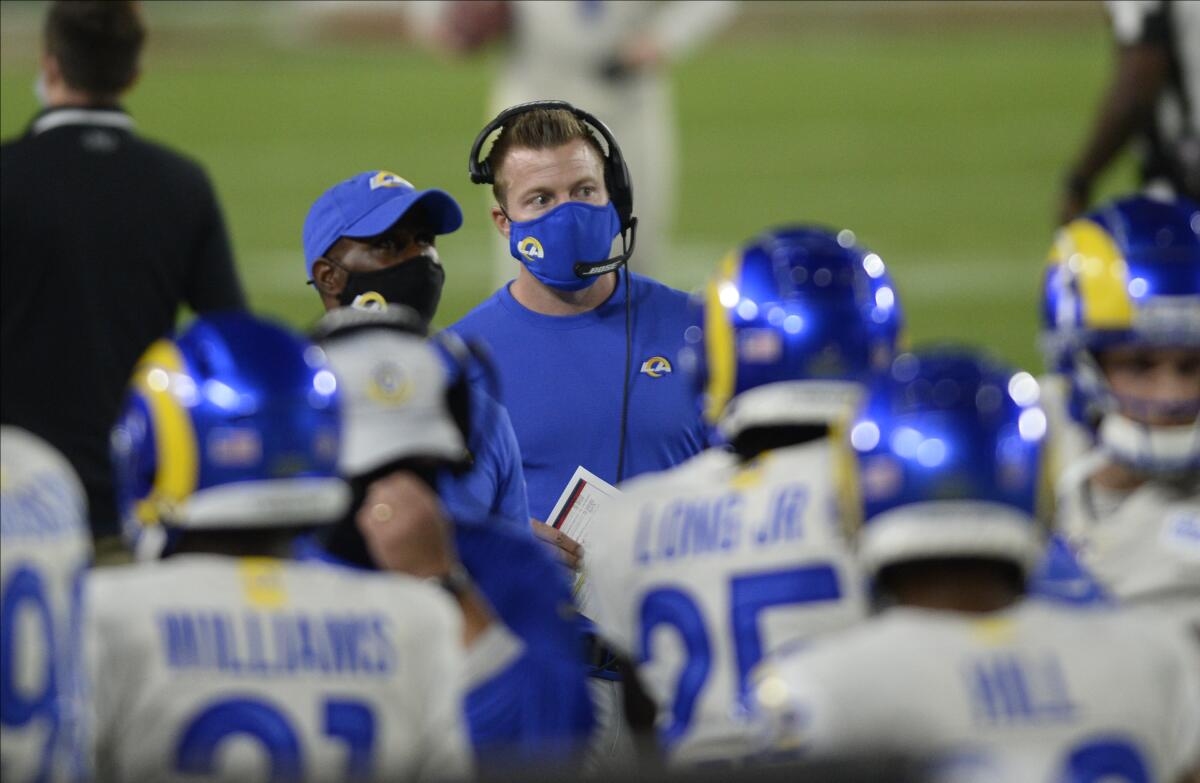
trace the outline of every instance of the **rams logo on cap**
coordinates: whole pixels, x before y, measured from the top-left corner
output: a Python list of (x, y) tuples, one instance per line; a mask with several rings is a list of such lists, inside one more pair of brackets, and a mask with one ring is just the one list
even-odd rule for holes
[(387, 306), (387, 302), (383, 295), (375, 291), (370, 291), (356, 296), (351, 305), (352, 309), (371, 312), (385, 310)]
[(372, 372), (367, 389), (367, 395), (376, 402), (391, 405), (398, 405), (404, 403), (411, 396), (413, 389), (413, 382), (405, 368), (393, 362), (384, 362), (377, 366)]
[(533, 237), (525, 237), (518, 245), (517, 249), (520, 254), (531, 261), (544, 258), (544, 250), (539, 240)]
[(640, 372), (654, 378), (658, 378), (664, 375), (672, 372), (672, 367), (669, 361), (665, 357), (659, 356), (654, 356), (642, 362)]
[(383, 187), (406, 187), (415, 189), (411, 183), (398, 175), (392, 172), (381, 170), (374, 175), (370, 181), (370, 189), (373, 190)]

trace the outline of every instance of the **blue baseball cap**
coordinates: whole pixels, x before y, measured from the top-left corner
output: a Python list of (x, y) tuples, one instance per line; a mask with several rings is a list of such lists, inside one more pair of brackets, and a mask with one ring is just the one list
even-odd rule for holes
[(459, 205), (448, 193), (437, 189), (418, 190), (407, 180), (389, 171), (379, 170), (359, 174), (330, 188), (318, 198), (309, 211), (303, 227), (303, 240), (307, 272), (311, 279), (313, 262), (322, 256), (341, 237), (361, 238), (377, 236), (402, 218), (414, 204), (421, 203), (433, 224), (436, 234), (452, 233), (462, 226), (463, 218)]

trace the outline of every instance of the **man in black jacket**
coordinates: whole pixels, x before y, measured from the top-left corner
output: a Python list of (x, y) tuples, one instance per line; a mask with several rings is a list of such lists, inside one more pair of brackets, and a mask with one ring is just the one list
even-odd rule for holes
[(198, 312), (245, 307), (220, 210), (206, 174), (198, 165), (163, 147), (137, 137), (132, 119), (117, 103), (136, 81), (145, 29), (133, 2), (56, 2), (48, 11), (38, 90), (44, 106), (22, 137), (0, 146), (0, 380), (0, 419), (39, 434), (67, 456), (87, 488), (93, 536), (101, 539), (119, 532), (107, 444), (129, 374), (143, 350), (173, 327), (181, 303)]

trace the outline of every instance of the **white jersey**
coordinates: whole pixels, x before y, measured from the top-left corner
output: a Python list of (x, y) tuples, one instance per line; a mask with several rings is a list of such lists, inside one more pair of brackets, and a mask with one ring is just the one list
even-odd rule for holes
[(1200, 623), (1200, 483), (1182, 484), (1152, 481), (1131, 492), (1110, 492), (1089, 481), (1088, 463), (1098, 467), (1093, 438), (1067, 412), (1068, 387), (1063, 376), (1041, 378), (1042, 403), (1055, 434), (1055, 460), (1058, 472), (1055, 528), (1066, 541), (1079, 561), (1111, 597), (1123, 603), (1164, 611), (1186, 622)]
[(940, 780), (1022, 783), (1113, 780), (1173, 783), (1200, 758), (1200, 661), (1185, 641), (1118, 609), (1069, 609), (1032, 599), (989, 618), (910, 608), (896, 608), (843, 634), (827, 637), (809, 648), (764, 664), (755, 675), (754, 701), (763, 718), (763, 740), (774, 751), (794, 750), (814, 756), (860, 754), (864, 751), (914, 754), (933, 760)]
[(0, 645), (0, 680), (3, 684), (3, 720), (0, 724), (0, 765), (5, 783), (38, 780), (61, 780), (86, 775), (82, 637), (82, 584), (92, 552), (83, 487), (67, 461), (48, 444), (23, 430), (7, 426), (0, 428)]
[(863, 584), (836, 522), (829, 442), (824, 440), (766, 453), (745, 465), (734, 454), (712, 448), (672, 470), (630, 481), (614, 515), (585, 556), (597, 621), (606, 636), (637, 663), (639, 677), (658, 706), (658, 728), (673, 762), (685, 764), (741, 756), (749, 750), (742, 696), (749, 671), (765, 655), (787, 643), (856, 622), (866, 614)]
[(95, 573), (88, 586), (92, 616), (87, 635), (93, 649), (97, 726), (96, 766), (101, 780), (425, 780), (464, 778), (471, 770), (462, 713), (464, 669), (460, 617), (447, 596), (435, 588), (403, 576), (329, 568), (326, 564), (188, 554), (153, 563), (107, 569)]
[(1122, 603), (1164, 611), (1184, 622), (1200, 625), (1200, 481), (1181, 484), (1152, 481), (1129, 493), (1115, 493), (1084, 481), (1068, 489), (1059, 499), (1057, 526), (1082, 564), (1111, 596)]

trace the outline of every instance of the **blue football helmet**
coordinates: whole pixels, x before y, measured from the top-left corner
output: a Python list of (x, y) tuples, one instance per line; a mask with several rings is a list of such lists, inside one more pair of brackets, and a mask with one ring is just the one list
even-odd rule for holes
[(874, 378), (849, 434), (850, 445), (857, 458), (857, 486), (862, 520), (851, 523), (863, 564), (872, 574), (885, 566), (902, 561), (954, 557), (977, 557), (1017, 563), (1027, 574), (1043, 550), (1048, 511), (1043, 468), (1047, 417), (1037, 402), (1041, 393), (1036, 379), (1028, 372), (1015, 372), (969, 351), (949, 348), (899, 355), (888, 370)]
[(853, 232), (795, 225), (765, 232), (728, 256), (705, 291), (698, 320), (685, 334), (684, 365), (691, 370), (707, 420), (728, 440), (753, 427), (836, 423), (850, 414), (869, 375), (886, 367), (895, 354), (903, 322), (896, 292), (880, 256), (857, 245)]
[[(1100, 368), (1098, 353), (1113, 345), (1200, 348), (1200, 206), (1186, 199), (1167, 201), (1137, 195), (1109, 203), (1058, 230), (1044, 277), (1042, 305), (1043, 343), (1048, 369), (1070, 379), (1069, 413), (1093, 432), (1098, 442), (1119, 461), (1150, 473), (1200, 470), (1200, 399), (1193, 400), (1187, 413), (1194, 419), (1190, 426), (1151, 427), (1122, 414), (1121, 408), (1148, 410), (1156, 404), (1145, 400), (1118, 400)], [(1170, 404), (1177, 414), (1179, 403)]]
[(180, 337), (160, 339), (144, 353), (133, 373), (127, 399), (111, 438), (118, 502), (126, 536), (140, 557), (157, 557), (170, 550), (179, 529), (239, 529), (314, 525), (335, 521), (348, 507), (350, 491), (336, 473), (341, 427), (338, 384), (321, 350), (292, 332), (246, 314), (228, 313), (198, 317)]

